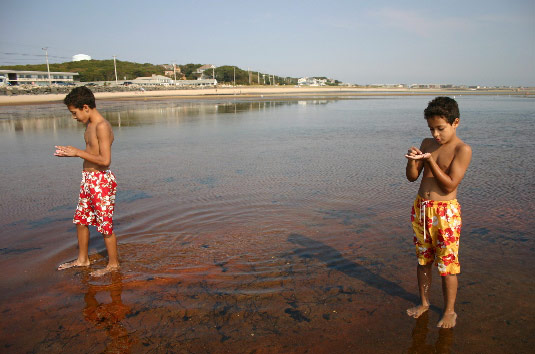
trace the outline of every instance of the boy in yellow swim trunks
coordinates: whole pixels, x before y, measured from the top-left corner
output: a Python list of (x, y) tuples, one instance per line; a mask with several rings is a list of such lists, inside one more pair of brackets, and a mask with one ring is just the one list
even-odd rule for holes
[(454, 309), (458, 283), (456, 275), (461, 272), (458, 258), (459, 240), (461, 228), (461, 208), (456, 199), (458, 187), (471, 161), (472, 152), (470, 147), (457, 137), (456, 130), (460, 121), (459, 109), (456, 100), (446, 97), (437, 97), (429, 103), (423, 114), (433, 137), (422, 140), (420, 148), (411, 147), (405, 156), (408, 160), (406, 168), (406, 176), (409, 181), (416, 181), (423, 169), (423, 174), (419, 190), (412, 209), (411, 218), (415, 236), (414, 241), (418, 258), (417, 275), (421, 303), (407, 310), (408, 315), (417, 318), (429, 309), (428, 291), (431, 283), (433, 262), (437, 265), (442, 279), (442, 287), (444, 299), (444, 313), (436, 326), (444, 328), (454, 328), (457, 316)]

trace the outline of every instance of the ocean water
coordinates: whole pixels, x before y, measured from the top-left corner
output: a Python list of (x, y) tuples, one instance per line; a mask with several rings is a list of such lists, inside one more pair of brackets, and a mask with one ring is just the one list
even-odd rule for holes
[[(435, 328), (443, 302), (437, 272), (431, 292), (433, 308), (417, 321), (405, 315), (405, 310), (418, 300), (409, 210), (419, 185), (405, 180), (405, 151), (430, 135), (422, 113), (432, 96), (341, 98), (310, 97), (306, 99), (97, 101), (99, 110), (112, 123), (115, 135), (112, 168), (119, 182), (114, 226), (119, 240), (121, 271), (98, 279), (90, 278), (86, 269), (55, 270), (58, 264), (76, 257), (76, 237), (72, 219), (79, 189), (81, 159), (53, 157), (54, 145), (82, 146), (83, 128), (61, 104), (0, 107), (1, 252), (0, 343), (3, 352), (74, 352), (283, 353), (501, 352), (522, 353), (533, 347), (534, 306), (529, 299), (534, 295), (534, 201), (535, 99), (529, 96), (456, 96), (462, 114), (458, 135), (473, 148), (473, 159), (457, 195), (463, 209), (460, 259), (462, 272), (457, 300), (458, 325), (453, 331)], [(93, 269), (106, 266), (103, 238), (92, 228), (90, 248)]]

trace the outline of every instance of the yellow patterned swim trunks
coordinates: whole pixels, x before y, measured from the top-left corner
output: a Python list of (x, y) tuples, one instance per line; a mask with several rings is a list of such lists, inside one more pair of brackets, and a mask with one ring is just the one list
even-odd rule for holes
[(458, 259), (459, 241), (462, 223), (461, 220), (461, 208), (457, 200), (441, 201), (426, 200), (418, 195), (414, 203), (411, 214), (411, 220), (414, 232), (414, 242), (419, 264), (424, 265), (434, 261), (439, 271), (441, 276), (460, 273), (460, 265)]

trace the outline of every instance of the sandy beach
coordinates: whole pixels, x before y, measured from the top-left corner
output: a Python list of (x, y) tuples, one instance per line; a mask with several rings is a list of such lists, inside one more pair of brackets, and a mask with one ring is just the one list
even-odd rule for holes
[[(279, 86), (273, 87), (258, 86), (254, 87), (230, 87), (194, 89), (139, 91), (111, 92), (95, 92), (96, 100), (151, 99), (172, 98), (176, 99), (183, 98), (216, 98), (232, 96), (244, 98), (282, 97), (295, 97), (318, 96), (369, 96), (380, 95), (384, 96), (397, 95), (438, 95), (442, 94), (465, 95), (535, 95), (535, 89), (518, 89), (514, 88), (508, 89), (477, 90), (461, 89), (420, 89), (398, 88), (374, 88), (352, 87), (295, 87)], [(61, 102), (66, 94), (62, 94), (24, 95), (0, 96), (0, 106)]]

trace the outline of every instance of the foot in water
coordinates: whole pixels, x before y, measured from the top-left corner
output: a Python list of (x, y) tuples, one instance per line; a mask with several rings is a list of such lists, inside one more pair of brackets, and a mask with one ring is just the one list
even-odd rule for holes
[(100, 269), (92, 272), (89, 274), (93, 277), (100, 277), (110, 272), (117, 271), (119, 268), (119, 266), (107, 266), (106, 268)]
[(57, 269), (58, 270), (62, 270), (75, 267), (86, 267), (90, 265), (89, 259), (87, 262), (81, 262), (77, 260), (75, 260), (73, 261), (64, 263), (60, 265)]
[(455, 312), (451, 312), (447, 313), (444, 313), (442, 317), (439, 321), (437, 325), (437, 327), (444, 328), (452, 328), (456, 325), (456, 321), (457, 315)]
[(420, 305), (407, 309), (407, 314), (412, 317), (414, 318), (418, 318), (419, 317), (429, 309), (429, 305), (425, 306), (423, 305)]

